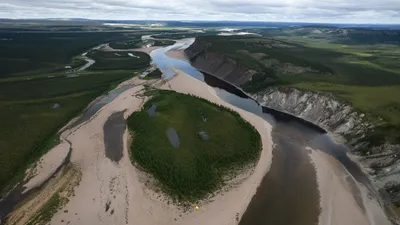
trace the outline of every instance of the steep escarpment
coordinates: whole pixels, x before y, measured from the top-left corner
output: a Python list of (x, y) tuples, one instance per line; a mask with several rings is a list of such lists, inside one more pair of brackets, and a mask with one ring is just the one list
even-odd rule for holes
[[(348, 144), (357, 149), (359, 149), (368, 145), (363, 139), (366, 133), (373, 128), (372, 124), (364, 120), (365, 115), (356, 111), (348, 104), (338, 101), (331, 95), (319, 93), (302, 91), (292, 88), (288, 88), (269, 87), (249, 95), (264, 106), (296, 116), (315, 124), (332, 133), (351, 138)], [(209, 51), (211, 44), (197, 39), (190, 47), (184, 51), (191, 61), (192, 65), (201, 71), (215, 76), (236, 86), (242, 88), (258, 78), (252, 74), (253, 71), (221, 53), (217, 53)]]
[(205, 42), (196, 40), (190, 47), (185, 50), (185, 54), (189, 57), (193, 66), (199, 70), (206, 73), (214, 75), (232, 84), (239, 86), (243, 85), (252, 79), (252, 76), (256, 73), (250, 69), (227, 56), (223, 54), (211, 52), (206, 50), (210, 47), (210, 44)]
[(363, 140), (365, 136), (373, 127), (373, 125), (364, 119), (365, 115), (356, 111), (348, 104), (336, 100), (332, 95), (298, 90), (294, 88), (278, 87), (273, 87), (251, 95), (261, 105), (296, 116), (313, 123), (330, 132), (344, 137), (348, 137), (349, 141), (347, 144), (352, 146), (356, 149), (359, 149), (368, 145), (368, 143)]
[[(350, 104), (338, 99), (334, 95), (310, 91), (305, 91), (293, 88), (272, 87), (268, 87), (249, 95), (261, 105), (299, 117), (321, 127), (330, 133), (344, 137), (343, 142), (352, 150), (355, 161), (359, 163), (361, 168), (370, 175), (374, 185), (382, 194), (385, 201), (390, 202), (397, 206), (400, 206), (400, 146), (387, 143), (383, 145), (370, 142), (368, 136), (376, 127), (368, 120), (367, 116), (353, 108)], [(196, 42), (185, 51), (186, 55), (190, 58), (193, 66), (202, 71), (215, 76), (239, 87), (244, 87), (246, 82), (256, 78), (251, 74), (251, 70), (234, 62), (233, 60), (223, 54), (209, 51), (210, 44), (208, 43), (196, 40)], [(230, 67), (230, 70), (220, 69)]]

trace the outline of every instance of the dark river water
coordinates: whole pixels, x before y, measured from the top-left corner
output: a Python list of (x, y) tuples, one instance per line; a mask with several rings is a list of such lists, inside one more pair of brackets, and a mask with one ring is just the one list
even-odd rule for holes
[[(244, 225), (306, 225), (317, 224), (320, 211), (319, 206), (319, 194), (315, 170), (310, 161), (306, 147), (321, 150), (335, 157), (350, 173), (357, 181), (366, 185), (372, 191), (369, 179), (365, 176), (356, 164), (350, 160), (346, 154), (349, 149), (334, 142), (323, 129), (299, 118), (267, 108), (261, 106), (239, 89), (211, 75), (201, 73), (187, 62), (167, 57), (164, 53), (173, 48), (185, 48), (180, 43), (175, 45), (153, 51), (151, 55), (154, 63), (166, 74), (167, 78), (172, 77), (175, 73), (172, 68), (178, 69), (215, 88), (217, 94), (222, 100), (259, 116), (272, 125), (272, 137), (274, 145), (272, 162), (270, 170), (265, 176), (255, 195), (251, 201), (239, 224)], [(348, 179), (354, 197), (360, 208), (364, 209), (361, 194), (354, 179)]]

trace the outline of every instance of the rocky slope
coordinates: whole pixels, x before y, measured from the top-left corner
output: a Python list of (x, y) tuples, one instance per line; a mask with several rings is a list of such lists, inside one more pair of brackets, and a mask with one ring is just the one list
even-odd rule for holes
[(326, 94), (302, 91), (293, 88), (273, 87), (252, 95), (251, 95), (258, 103), (266, 107), (270, 108), (290, 114), (315, 124), (327, 131), (339, 135), (346, 137), (351, 137), (352, 140), (347, 144), (352, 146), (357, 149), (365, 147), (368, 143), (362, 141), (367, 131), (373, 128), (372, 124), (369, 123), (363, 119), (366, 115), (354, 111), (350, 105), (341, 102), (335, 99), (333, 96)]
[(220, 78), (230, 83), (235, 85), (240, 86), (250, 81), (252, 76), (255, 72), (226, 56), (222, 54), (207, 51), (209, 44), (201, 41), (196, 40), (190, 47), (185, 50), (185, 54), (189, 57), (193, 66), (199, 70), (206, 73), (218, 76)]
[[(292, 88), (271, 87), (251, 95), (249, 95), (263, 106), (287, 113), (301, 118), (319, 126), (329, 132), (344, 137), (345, 143), (354, 153), (353, 159), (358, 162), (364, 171), (368, 173), (373, 181), (374, 185), (382, 194), (386, 200), (391, 202), (400, 207), (400, 146), (396, 145), (387, 144), (380, 146), (371, 147), (364, 135), (373, 129), (373, 125), (368, 121), (364, 114), (356, 111), (348, 104), (336, 99), (333, 95), (308, 91), (303, 91)], [(211, 44), (196, 40), (190, 47), (185, 50), (185, 54), (189, 57), (194, 67), (203, 72), (213, 75), (239, 87), (252, 79), (252, 71), (224, 55), (207, 51)], [(360, 156), (357, 151), (368, 148), (367, 156)]]

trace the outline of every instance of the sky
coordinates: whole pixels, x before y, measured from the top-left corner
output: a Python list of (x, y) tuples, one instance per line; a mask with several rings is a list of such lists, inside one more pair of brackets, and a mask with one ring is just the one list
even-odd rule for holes
[(0, 0), (0, 18), (10, 18), (14, 19), (27, 18), (78, 18), (124, 20), (208, 20), (257, 21), (292, 22), (357, 23), (392, 23), (400, 24), (400, 0)]

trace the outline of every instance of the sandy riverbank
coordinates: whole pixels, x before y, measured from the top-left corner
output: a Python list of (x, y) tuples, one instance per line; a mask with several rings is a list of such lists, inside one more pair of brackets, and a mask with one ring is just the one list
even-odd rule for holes
[[(139, 110), (145, 100), (139, 94), (143, 87), (142, 85), (129, 89), (105, 106), (86, 123), (70, 130), (66, 130), (62, 136), (72, 144), (73, 149), (71, 157), (71, 164), (82, 172), (80, 184), (75, 187), (74, 194), (69, 198), (69, 202), (55, 214), (50, 224), (137, 224), (150, 225), (173, 224), (208, 224), (212, 225), (231, 224), (237, 224), (237, 214), (242, 215), (270, 165), (272, 156), (271, 126), (255, 115), (229, 105), (218, 98), (212, 88), (186, 74), (180, 73), (167, 83), (158, 82), (160, 86), (165, 89), (171, 88), (179, 92), (196, 95), (218, 104), (224, 105), (237, 111), (245, 119), (252, 123), (262, 135), (263, 150), (259, 161), (255, 169), (246, 173), (247, 178), (243, 178), (240, 183), (235, 183), (229, 191), (220, 193), (209, 201), (201, 203), (199, 212), (193, 208), (185, 213), (175, 205), (171, 204), (164, 200), (160, 194), (154, 192), (145, 186), (148, 176), (144, 174), (133, 166), (128, 156), (128, 142), (129, 136), (126, 130), (123, 137), (124, 142), (123, 157), (119, 162), (112, 161), (106, 157), (105, 152), (103, 126), (110, 116), (116, 112), (125, 111), (124, 115), (125, 119), (134, 111)], [(39, 195), (51, 196), (54, 191), (45, 189)], [(143, 81), (133, 80), (129, 82), (137, 84)], [(26, 215), (33, 215), (32, 211)], [(27, 221), (25, 217), (22, 221)]]
[[(225, 225), (238, 224), (237, 215), (239, 220), (248, 206), (262, 179), (270, 168), (272, 157), (272, 149), (271, 126), (260, 117), (224, 102), (216, 95), (215, 90), (204, 83), (180, 71), (176, 71), (176, 75), (169, 81), (150, 82), (134, 78), (119, 85), (139, 85), (125, 91), (110, 103), (105, 106), (85, 124), (64, 132), (62, 137), (71, 142), (73, 148), (71, 163), (82, 172), (82, 180), (65, 206), (57, 212), (50, 224), (131, 224), (154, 225), (168, 224), (213, 225)], [(193, 209), (185, 214), (176, 206), (162, 199), (162, 195), (154, 192), (144, 185), (149, 180), (148, 176), (133, 166), (129, 158), (129, 140), (130, 136), (126, 129), (123, 138), (123, 158), (118, 162), (114, 162), (105, 156), (104, 136), (103, 125), (113, 113), (125, 111), (124, 115), (125, 119), (133, 112), (140, 109), (145, 99), (136, 94), (141, 92), (144, 83), (150, 83), (160, 88), (198, 96), (236, 111), (256, 128), (262, 137), (263, 149), (259, 161), (253, 171), (247, 172), (242, 180), (227, 192), (219, 193), (209, 201), (201, 203), (199, 212)], [(361, 200), (367, 209), (363, 210), (353, 195), (348, 179), (352, 177), (343, 169), (341, 164), (334, 158), (321, 151), (310, 149), (310, 157), (316, 169), (318, 184), (321, 196), (321, 214), (319, 218), (319, 225), (340, 225), (344, 224), (361, 225), (367, 224), (374, 225), (390, 225), (382, 210), (374, 200), (369, 198), (367, 190), (359, 185)], [(37, 180), (44, 179), (54, 168), (65, 153), (67, 146), (63, 143), (43, 158), (41, 171), (35, 172), (40, 175)], [(188, 61), (182, 50), (169, 50), (166, 55), (172, 58)], [(49, 196), (56, 191), (52, 189), (43, 191), (39, 196)], [(150, 48), (125, 50), (149, 52), (159, 47)]]
[[(170, 224), (211, 225), (238, 224), (236, 216), (240, 219), (256, 191), (262, 179), (269, 169), (272, 158), (271, 126), (259, 117), (222, 101), (216, 94), (214, 89), (190, 76), (177, 70), (177, 75), (167, 82), (161, 81), (154, 85), (164, 89), (174, 90), (181, 93), (195, 95), (237, 111), (243, 118), (251, 123), (261, 133), (263, 148), (259, 162), (251, 173), (246, 173), (247, 178), (236, 184), (229, 191), (220, 193), (209, 201), (201, 203), (199, 211), (192, 210), (184, 213), (175, 205), (169, 204), (156, 193), (146, 187), (145, 183), (149, 178), (131, 164), (128, 154), (128, 134), (126, 130), (123, 137), (124, 143), (123, 158), (118, 162), (114, 162), (106, 157), (105, 152), (103, 125), (113, 113), (126, 110), (123, 117), (127, 118), (132, 112), (140, 109), (145, 100), (137, 94), (142, 91), (144, 81), (133, 78), (130, 83), (139, 85), (124, 92), (113, 101), (102, 108), (89, 122), (78, 127), (64, 132), (63, 137), (72, 143), (73, 148), (71, 163), (82, 172), (82, 179), (66, 205), (56, 213), (50, 224), (134, 224), (153, 225)], [(390, 225), (384, 213), (376, 201), (368, 197), (368, 191), (360, 185), (360, 197), (366, 209), (360, 208), (352, 192), (352, 188), (349, 182), (350, 176), (336, 159), (320, 151), (309, 149), (311, 159), (316, 169), (321, 199), (321, 213), (318, 225), (340, 225), (344, 224), (361, 225), (367, 224), (374, 225)], [(49, 172), (54, 168), (54, 163), (59, 161), (56, 155), (63, 156), (66, 147), (65, 143), (57, 147), (42, 159), (43, 164), (49, 163)], [(39, 196), (49, 197), (56, 189), (42, 191)], [(38, 199), (31, 207), (37, 209)], [(33, 215), (25, 210), (25, 215)], [(44, 204), (43, 199), (39, 204)], [(20, 221), (26, 221), (25, 217)]]
[[(384, 212), (377, 202), (368, 195), (368, 190), (361, 184), (357, 183), (335, 158), (321, 151), (309, 149), (309, 155), (316, 169), (318, 183), (320, 194), (321, 213), (319, 219), (319, 225), (340, 225), (344, 224), (361, 225), (390, 225), (391, 223), (387, 219)], [(360, 191), (358, 200), (364, 205), (365, 209), (362, 209), (357, 202), (352, 192), (352, 188), (358, 188)]]
[(183, 50), (180, 50), (172, 49), (168, 51), (167, 50), (166, 54), (168, 57), (181, 60), (188, 62), (189, 62), (189, 60), (186, 56)]
[(25, 189), (24, 188), (23, 194), (29, 191), (34, 188), (38, 187), (50, 178), (63, 163), (66, 159), (68, 155), (70, 148), (70, 144), (62, 139), (61, 143), (56, 146), (50, 151), (46, 154), (38, 161), (33, 169), (32, 174), (27, 178), (28, 182), (24, 185)]

